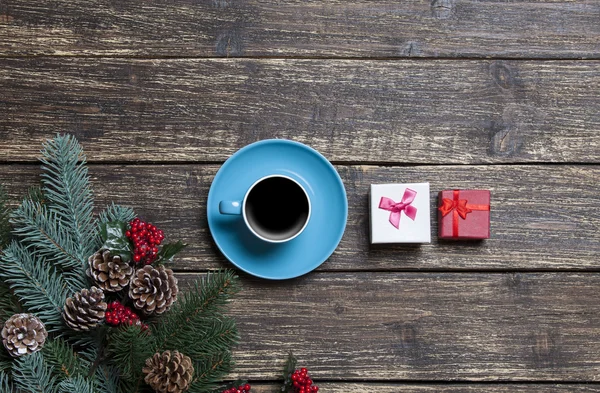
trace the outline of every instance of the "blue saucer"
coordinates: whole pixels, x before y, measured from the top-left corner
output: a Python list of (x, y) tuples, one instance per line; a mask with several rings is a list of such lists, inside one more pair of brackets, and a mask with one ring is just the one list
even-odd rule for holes
[[(209, 191), (207, 206), (208, 224), (215, 243), (223, 254), (238, 268), (257, 277), (276, 280), (293, 278), (307, 273), (318, 267), (333, 253), (340, 241), (345, 230), (348, 208), (345, 189), (340, 177), (330, 162), (315, 150), (305, 145), (294, 141), (273, 139), (253, 143), (239, 150), (226, 161), (216, 174)], [(245, 225), (242, 216), (220, 215), (218, 205), (221, 200), (242, 200), (248, 188), (257, 180), (269, 174), (279, 174), (291, 177), (304, 186), (311, 200), (312, 206), (311, 218), (305, 230), (297, 237), (285, 243), (273, 244), (265, 242), (255, 237)]]

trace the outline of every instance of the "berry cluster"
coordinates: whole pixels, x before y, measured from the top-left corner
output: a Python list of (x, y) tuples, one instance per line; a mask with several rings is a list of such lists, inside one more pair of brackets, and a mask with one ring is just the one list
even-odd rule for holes
[(312, 380), (310, 377), (306, 368), (302, 368), (294, 371), (291, 377), (293, 384), (295, 393), (309, 393), (318, 392), (319, 389), (318, 386), (314, 385)]
[(158, 253), (158, 247), (164, 239), (164, 235), (163, 231), (158, 229), (154, 226), (139, 219), (138, 217), (129, 222), (130, 228), (125, 234), (132, 242), (134, 246), (133, 260), (136, 264), (140, 263), (148, 265), (154, 262)]
[(123, 305), (119, 301), (114, 301), (109, 303), (107, 307), (107, 311), (105, 313), (105, 317), (106, 323), (113, 326), (117, 326), (123, 324), (131, 325), (138, 324), (142, 324), (139, 318), (130, 308)]
[(238, 387), (234, 387), (227, 389), (226, 389), (221, 393), (246, 393), (250, 392), (251, 387), (249, 384), (245, 384)]

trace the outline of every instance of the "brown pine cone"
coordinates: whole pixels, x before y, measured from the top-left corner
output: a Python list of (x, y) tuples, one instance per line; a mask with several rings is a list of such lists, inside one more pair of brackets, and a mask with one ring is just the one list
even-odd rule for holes
[(127, 263), (123, 261), (119, 255), (112, 256), (110, 250), (102, 249), (89, 257), (88, 261), (89, 267), (87, 273), (101, 289), (107, 292), (116, 292), (121, 290), (128, 285), (134, 271), (132, 267)]
[(166, 351), (161, 354), (156, 352), (152, 357), (147, 359), (142, 373), (146, 374), (144, 381), (149, 385), (158, 393), (177, 393), (187, 391), (191, 383), (194, 371), (193, 365), (191, 359), (187, 356), (175, 350), (176, 351)]
[(146, 265), (136, 271), (130, 283), (129, 292), (129, 296), (134, 302), (134, 306), (143, 312), (147, 315), (154, 314), (161, 314), (168, 310), (176, 299), (178, 293), (177, 280), (173, 274), (173, 271), (163, 266), (156, 268), (150, 265)]
[(48, 335), (44, 325), (39, 318), (32, 314), (22, 313), (11, 316), (6, 322), (1, 332), (1, 334), (4, 346), (13, 357), (17, 357), (36, 352), (42, 348)]
[(90, 290), (84, 289), (74, 294), (72, 298), (67, 298), (63, 311), (63, 317), (67, 325), (74, 330), (83, 331), (89, 330), (97, 326), (105, 317), (105, 313), (107, 308), (107, 304), (104, 300), (104, 294), (102, 290), (93, 286)]

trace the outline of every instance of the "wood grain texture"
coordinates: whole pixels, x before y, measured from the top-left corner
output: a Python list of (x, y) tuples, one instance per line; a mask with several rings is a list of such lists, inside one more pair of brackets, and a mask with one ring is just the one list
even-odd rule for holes
[[(445, 385), (441, 384), (429, 385), (425, 384), (377, 383), (319, 383), (320, 391), (331, 393), (363, 393), (367, 392), (388, 393), (406, 392), (417, 393), (585, 393), (600, 392), (600, 387), (593, 385), (571, 384), (541, 385), (531, 384), (522, 385), (516, 384), (499, 385), (477, 384), (467, 384)], [(281, 393), (281, 386), (276, 384), (257, 384), (255, 382), (252, 386), (252, 393)]]
[[(417, 380), (422, 381), (597, 381), (600, 374), (600, 303), (598, 297), (600, 273), (545, 273), (541, 274), (399, 273), (313, 273), (295, 280), (278, 282), (244, 278), (242, 291), (231, 304), (231, 313), (237, 320), (242, 339), (234, 354), (238, 366), (232, 377), (243, 377), (252, 380), (273, 380), (279, 377), (287, 351), (292, 349), (303, 365), (310, 369), (315, 380), (352, 382)], [(181, 287), (187, 287), (197, 276), (193, 274), (178, 274)]]
[(428, 1), (358, 0), (280, 1), (242, 0), (176, 0), (166, 3), (155, 0), (93, 0), (87, 1), (55, 0), (1, 0), (0, 5), (0, 55), (39, 55), (192, 56), (282, 56), (421, 57), (485, 57), (600, 58), (600, 3), (596, 0), (580, 2), (554, 0), (545, 2), (517, 1), (438, 0)]
[(81, 140), (92, 161), (199, 161), (220, 162), (248, 143), (267, 138), (288, 138), (309, 144), (335, 162), (386, 163), (450, 163), (600, 162), (600, 63), (563, 61), (358, 61), (336, 60), (157, 60), (35, 58), (0, 60), (0, 111), (0, 161), (34, 160), (42, 142), (54, 132), (72, 132)]
[[(405, 167), (337, 166), (346, 188), (349, 201), (349, 217), (345, 234), (336, 252), (320, 269), (331, 271), (340, 270), (473, 269), (595, 269), (600, 269), (598, 233), (600, 229), (600, 197), (597, 188), (600, 178), (600, 166), (461, 166)], [(142, 216), (162, 228), (173, 239), (181, 239), (190, 244), (177, 263), (178, 270), (202, 270), (229, 265), (213, 244), (206, 220), (206, 202), (209, 188), (218, 166), (210, 165), (115, 166), (111, 165), (91, 165), (91, 172), (98, 206), (104, 206), (111, 201), (131, 206)], [(369, 246), (368, 192), (370, 184), (398, 182), (417, 182), (430, 181), (432, 235), (433, 243), (420, 246), (400, 245)], [(437, 241), (436, 199), (438, 190), (458, 187), (490, 189), (492, 194), (491, 226), (492, 238), (481, 243)], [(37, 182), (38, 167), (34, 166), (0, 166), (0, 184), (4, 184), (15, 198)]]

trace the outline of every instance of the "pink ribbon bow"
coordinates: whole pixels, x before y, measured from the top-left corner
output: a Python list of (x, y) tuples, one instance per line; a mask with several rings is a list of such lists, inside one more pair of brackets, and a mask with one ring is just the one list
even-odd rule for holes
[(417, 194), (417, 192), (408, 188), (405, 191), (401, 202), (397, 203), (391, 199), (383, 196), (380, 201), (379, 208), (385, 210), (390, 211), (389, 221), (395, 228), (399, 229), (401, 213), (403, 210), (407, 217), (414, 221), (417, 213), (417, 208), (411, 205)]

